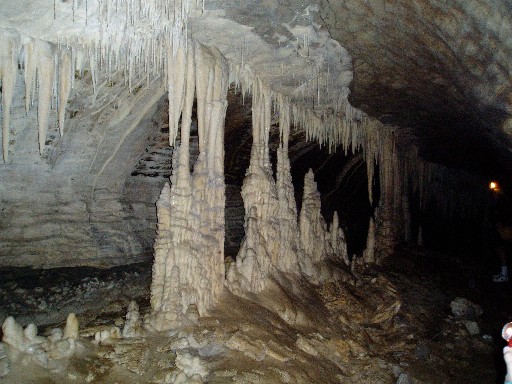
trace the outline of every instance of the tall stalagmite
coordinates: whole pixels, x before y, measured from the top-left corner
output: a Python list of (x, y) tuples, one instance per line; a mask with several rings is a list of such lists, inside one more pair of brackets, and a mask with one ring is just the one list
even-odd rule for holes
[(328, 280), (333, 277), (332, 270), (326, 267), (325, 262), (331, 260), (341, 260), (348, 266), (348, 258), (345, 237), (343, 232), (339, 225), (338, 216), (335, 211), (330, 231), (321, 213), (321, 200), (314, 177), (313, 171), (310, 169), (304, 178), (304, 187), (302, 204), (299, 221), (299, 227), (300, 239), (303, 251), (302, 256), (299, 260), (302, 271), (312, 282), (316, 283)]
[[(158, 232), (155, 244), (155, 258), (151, 291), (151, 302), (152, 312), (145, 324), (152, 330), (165, 330), (194, 319), (198, 315), (205, 315), (221, 294), (224, 282), (224, 214), (225, 198), (224, 171), (224, 121), (227, 104), (228, 66), (218, 51), (209, 49), (198, 44), (193, 45), (189, 42), (187, 46), (180, 46), (175, 57), (169, 60), (168, 77), (170, 90), (169, 115), (170, 132), (177, 132), (179, 119), (181, 114), (181, 144), (171, 180), (164, 187), (157, 204), (158, 218)], [(189, 168), (189, 140), (192, 108), (195, 88), (197, 99), (200, 152), (191, 176)], [(175, 82), (181, 76), (186, 80)]]
[(279, 230), (280, 234), (278, 265), (279, 270), (289, 272), (298, 272), (298, 258), (302, 251), (298, 236), (297, 210), (291, 173), (291, 166), (288, 151), (288, 146), (290, 131), (290, 102), (284, 97), (279, 95), (277, 102), (279, 117), (280, 139), (280, 144), (277, 151), (276, 184), (279, 204), (278, 213), (280, 220)]

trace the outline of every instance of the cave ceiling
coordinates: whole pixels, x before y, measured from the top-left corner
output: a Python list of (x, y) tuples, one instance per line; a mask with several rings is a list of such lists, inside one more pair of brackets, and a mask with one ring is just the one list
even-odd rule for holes
[(309, 18), (319, 29), (327, 29), (331, 37), (348, 51), (352, 59), (353, 79), (350, 85), (349, 100), (351, 104), (387, 124), (412, 128), (425, 159), (489, 175), (501, 176), (512, 171), (510, 152), (511, 144), (512, 84), (511, 80), (512, 66), (512, 3), (508, 1), (454, 1), (416, 0), (412, 1), (352, 0), (319, 0), (314, 8), (307, 2), (287, 0), (274, 1), (214, 2), (205, 3), (213, 9), (224, 8), (227, 17), (241, 24), (249, 26), (268, 43), (275, 46), (280, 45), (275, 37), (288, 32), (283, 26), (283, 20), (291, 20), (306, 24)]
[[(512, 105), (512, 86), (511, 82), (512, 62), (512, 3), (508, 0), (486, 1), (478, 0), (464, 1), (416, 0), (412, 1), (352, 0), (322, 0), (311, 2), (290, 0), (242, 1), (205, 0), (202, 5), (205, 14), (212, 13), (242, 26), (240, 38), (255, 34), (271, 49), (277, 50), (293, 41), (298, 55), (303, 54), (299, 34), (312, 30), (318, 33), (327, 31), (350, 55), (349, 63), (342, 63), (341, 68), (343, 86), (350, 84), (349, 100), (352, 105), (388, 124), (412, 128), (419, 141), (423, 156), (430, 160), (467, 168), (478, 172), (491, 173), (494, 168), (507, 173), (510, 169), (510, 140)], [(52, 41), (62, 40), (62, 36), (84, 33), (78, 22), (53, 24), (69, 1), (41, 1), (3, 5), (4, 17), (0, 27), (17, 29), (23, 33)], [(226, 44), (222, 35), (204, 35), (209, 32), (204, 18), (197, 23), (192, 20), (192, 27), (206, 32), (197, 36), (215, 46)], [(260, 59), (262, 71), (275, 72), (277, 67), (273, 67), (263, 53)], [(251, 45), (247, 50), (258, 50), (264, 45)], [(81, 2), (77, 0), (77, 10), (73, 17), (79, 19), (78, 7)], [(331, 55), (325, 62), (338, 59)], [(39, 22), (31, 20), (37, 14)], [(315, 40), (308, 49), (314, 49)], [(286, 65), (284, 71), (293, 69)], [(90, 15), (89, 24), (94, 24)]]
[(354, 80), (351, 86), (350, 103), (384, 122), (413, 128), (421, 142), (424, 156), (433, 160), (460, 166), (465, 163), (480, 171), (489, 172), (492, 167), (503, 167), (508, 170), (510, 141), (507, 120), (512, 112), (511, 55), (512, 57), (511, 24), (512, 6), (510, 1), (359, 1), (355, 0), (339, 1), (321, 1), (319, 16), (333, 37), (349, 51), (353, 58)]

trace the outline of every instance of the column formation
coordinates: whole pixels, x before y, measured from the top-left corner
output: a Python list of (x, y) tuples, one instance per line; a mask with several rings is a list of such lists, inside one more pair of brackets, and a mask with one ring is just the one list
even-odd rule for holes
[(272, 102), (270, 90), (264, 86), (259, 80), (253, 84), (252, 112), (252, 129), (253, 139), (250, 162), (242, 188), (242, 194), (246, 216), (245, 223), (246, 236), (242, 242), (236, 261), (236, 265), (229, 275), (230, 281), (234, 287), (238, 283), (241, 289), (259, 293), (265, 286), (266, 279), (278, 265), (281, 244), (280, 240), (279, 199), (276, 184), (273, 177), (269, 154), (269, 134), (271, 122), (271, 112)]
[(276, 184), (279, 204), (278, 211), (278, 216), (280, 219), (279, 231), (280, 239), (279, 246), (278, 269), (282, 271), (298, 273), (299, 266), (298, 259), (303, 251), (298, 236), (297, 209), (291, 173), (291, 166), (288, 151), (288, 147), (290, 131), (290, 103), (285, 97), (278, 97), (277, 101), (279, 116), (280, 140), (280, 144), (277, 150), (277, 159)]
[[(155, 242), (155, 258), (151, 291), (151, 313), (147, 320), (148, 328), (160, 331), (185, 323), (199, 316), (205, 315), (221, 294), (224, 282), (224, 218), (225, 196), (224, 171), (224, 121), (227, 104), (228, 74), (227, 64), (218, 51), (196, 44), (180, 45), (175, 55), (170, 53), (168, 61), (170, 141), (174, 142), (181, 115), (181, 144), (176, 158), (170, 183), (166, 183), (157, 202), (158, 230)], [(200, 152), (192, 174), (189, 167), (189, 139), (194, 95), (197, 99), (199, 146)]]

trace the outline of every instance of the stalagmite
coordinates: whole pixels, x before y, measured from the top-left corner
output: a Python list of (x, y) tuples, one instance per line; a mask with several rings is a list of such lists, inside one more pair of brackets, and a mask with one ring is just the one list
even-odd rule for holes
[(20, 47), (19, 37), (15, 33), (10, 33), (3, 36), (0, 40), (0, 78), (2, 82), (2, 117), (3, 121), (2, 130), (2, 142), (3, 158), (4, 162), (7, 162), (9, 153), (9, 143), (10, 135), (9, 131), (10, 119), (10, 112), (17, 72), (18, 62), (18, 54)]
[(370, 217), (367, 237), (366, 246), (363, 252), (363, 262), (366, 264), (371, 264), (375, 263), (375, 223), (373, 217)]
[[(218, 52), (197, 44), (188, 43), (187, 56), (182, 58), (183, 64), (170, 66), (168, 79), (176, 79), (174, 71), (179, 71), (186, 81), (178, 83), (178, 87), (184, 87), (183, 93), (170, 92), (173, 98), (180, 94), (183, 101), (169, 100), (169, 105), (174, 104), (174, 117), (170, 118), (170, 132), (177, 132), (179, 119), (178, 114), (182, 114), (181, 145), (174, 159), (172, 181), (165, 185), (157, 203), (158, 233), (155, 242), (155, 258), (151, 291), (151, 313), (146, 320), (146, 326), (151, 329), (161, 331), (192, 321), (199, 315), (204, 316), (221, 295), (224, 282), (224, 214), (225, 196), (223, 156), (223, 140), (224, 120), (227, 103), (228, 72), (226, 63)], [(202, 128), (199, 133), (200, 153), (194, 167), (194, 172), (190, 176), (188, 146), (191, 113), (193, 104), (194, 83), (197, 91), (198, 109), (198, 125)]]
[(347, 246), (346, 242), (346, 238), (342, 228), (339, 226), (339, 222), (338, 213), (334, 211), (333, 218), (330, 230), (330, 237), (333, 254), (334, 257), (340, 258), (344, 261), (345, 265), (349, 266), (350, 262), (348, 256)]
[(297, 211), (291, 174), (291, 167), (288, 155), (288, 145), (290, 130), (290, 108), (289, 101), (281, 96), (278, 100), (280, 140), (280, 144), (277, 150), (277, 159), (276, 182), (279, 203), (278, 214), (280, 221), (279, 229), (280, 233), (279, 256), (277, 262), (278, 269), (282, 271), (298, 272), (298, 255), (301, 251), (298, 236)]
[(75, 314), (73, 313), (69, 313), (67, 317), (66, 324), (65, 329), (64, 327), (63, 337), (66, 339), (78, 339), (79, 335), (79, 323), (77, 318)]
[(317, 263), (325, 259), (327, 255), (326, 240), (327, 226), (320, 212), (320, 195), (318, 191), (314, 177), (313, 171), (310, 169), (304, 178), (304, 187), (302, 205), (300, 213), (299, 226), (302, 247), (304, 251), (304, 256), (300, 261), (303, 272), (308, 276), (315, 277), (316, 273), (314, 266)]
[(21, 351), (23, 351), (27, 348), (27, 344), (24, 335), (23, 329), (21, 325), (17, 323), (13, 317), (7, 317), (4, 321), (2, 325), (2, 329), (3, 335), (2, 341), (10, 346), (15, 348)]
[(142, 335), (142, 324), (139, 311), (139, 307), (135, 301), (131, 301), (129, 305), (126, 317), (126, 321), (123, 328), (122, 332), (122, 336), (126, 338), (127, 337), (138, 337)]
[(325, 263), (329, 260), (334, 261), (338, 260), (342, 261), (348, 266), (349, 262), (345, 237), (343, 231), (339, 226), (339, 220), (336, 211), (333, 216), (333, 221), (329, 230), (325, 221), (321, 213), (321, 202), (320, 197), (314, 177), (313, 171), (310, 169), (304, 178), (304, 188), (302, 205), (299, 220), (299, 233), (302, 251), (299, 261), (302, 272), (314, 283), (320, 283), (335, 278), (336, 272)]
[(232, 289), (242, 289), (253, 292), (259, 292), (264, 289), (266, 280), (271, 264), (265, 250), (263, 239), (261, 238), (257, 210), (256, 206), (252, 206), (246, 217), (245, 231), (246, 235), (243, 241), (238, 255), (236, 264), (231, 265), (232, 270), (229, 271), (228, 278)]

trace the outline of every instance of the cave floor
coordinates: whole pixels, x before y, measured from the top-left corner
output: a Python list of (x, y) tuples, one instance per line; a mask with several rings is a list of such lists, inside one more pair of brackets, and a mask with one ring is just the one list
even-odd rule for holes
[[(21, 324), (36, 323), (40, 335), (48, 336), (52, 328), (63, 327), (68, 312), (76, 313), (80, 323), (80, 347), (73, 357), (64, 359), (48, 369), (39, 367), (27, 356), (18, 357), (9, 374), (0, 379), (0, 383), (229, 383), (502, 383), (504, 366), (500, 353), (504, 343), (499, 334), (504, 323), (511, 320), (506, 310), (512, 306), (512, 296), (509, 283), (498, 285), (490, 283), (490, 276), (475, 273), (476, 267), (442, 254), (409, 247), (398, 250), (400, 262), (352, 273), (345, 271), (344, 281), (316, 286), (289, 276), (276, 276), (262, 293), (241, 298), (227, 292), (211, 314), (189, 325), (169, 332), (133, 338), (111, 338), (100, 343), (94, 342), (95, 333), (116, 326), (122, 329), (128, 305), (133, 299), (138, 303), (142, 316), (149, 311), (150, 264), (139, 264), (103, 270), (81, 268), (50, 270), (6, 269), (0, 270), (0, 321), (11, 315)], [(457, 317), (452, 312), (450, 305), (457, 296), (467, 299), (483, 308), (483, 315), (473, 310)]]

